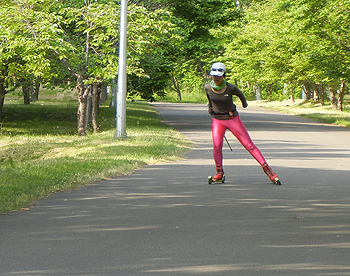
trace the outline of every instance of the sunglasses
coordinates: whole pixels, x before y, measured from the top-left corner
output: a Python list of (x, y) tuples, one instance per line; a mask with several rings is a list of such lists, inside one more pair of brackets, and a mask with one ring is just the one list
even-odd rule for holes
[(220, 69), (214, 68), (212, 68), (212, 71), (224, 72), (224, 69), (218, 68)]

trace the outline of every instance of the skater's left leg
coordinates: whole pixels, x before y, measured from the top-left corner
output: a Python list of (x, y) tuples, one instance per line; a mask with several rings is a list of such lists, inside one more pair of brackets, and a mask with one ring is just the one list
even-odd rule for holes
[(243, 123), (240, 119), (238, 115), (228, 122), (228, 127), (233, 134), (240, 142), (244, 147), (257, 161), (262, 167), (265, 173), (274, 184), (281, 185), (281, 183), (278, 178), (277, 174), (273, 172), (273, 171), (267, 163), (265, 159), (260, 151), (257, 147), (252, 141), (249, 134), (246, 129)]
[(242, 145), (256, 160), (261, 166), (267, 162), (260, 151), (251, 139), (249, 134), (246, 129), (243, 123), (238, 115), (232, 119), (227, 121), (227, 127), (238, 140)]
[(262, 165), (263, 170), (264, 172), (274, 184), (279, 185), (281, 185), (281, 183), (276, 173), (274, 173), (270, 166), (266, 163)]

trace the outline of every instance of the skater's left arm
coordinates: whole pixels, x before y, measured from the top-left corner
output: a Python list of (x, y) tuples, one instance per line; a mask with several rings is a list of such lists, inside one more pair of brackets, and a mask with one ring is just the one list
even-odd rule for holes
[(248, 104), (244, 95), (242, 91), (240, 91), (236, 86), (235, 89), (236, 87), (235, 92), (236, 96), (238, 96), (242, 104), (242, 106), (243, 108), (247, 108), (248, 106)]

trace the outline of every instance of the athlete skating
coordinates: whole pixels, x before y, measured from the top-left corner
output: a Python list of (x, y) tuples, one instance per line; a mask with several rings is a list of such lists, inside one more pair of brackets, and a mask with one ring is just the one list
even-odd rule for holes
[(257, 161), (261, 165), (264, 172), (275, 185), (282, 185), (276, 174), (267, 163), (260, 151), (252, 141), (243, 123), (240, 118), (235, 105), (233, 102), (233, 96), (237, 96), (241, 101), (243, 108), (247, 108), (248, 105), (244, 95), (237, 87), (225, 81), (226, 73), (226, 68), (223, 63), (217, 62), (212, 65), (210, 75), (212, 76), (212, 80), (204, 86), (207, 96), (209, 102), (208, 106), (210, 115), (212, 116), (212, 127), (213, 153), (216, 169), (216, 175), (208, 177), (208, 183), (219, 182), (224, 183), (225, 177), (222, 164), (223, 162), (223, 156), (222, 152), (223, 142), (226, 130), (229, 129), (242, 145)]

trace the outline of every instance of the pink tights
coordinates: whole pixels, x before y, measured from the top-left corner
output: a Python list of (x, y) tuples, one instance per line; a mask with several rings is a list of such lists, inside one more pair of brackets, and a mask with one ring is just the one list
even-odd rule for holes
[(212, 127), (213, 149), (213, 155), (216, 166), (222, 166), (223, 156), (222, 151), (224, 135), (225, 135), (226, 129), (229, 129), (232, 133), (239, 141), (243, 146), (257, 161), (261, 166), (266, 162), (263, 156), (260, 151), (252, 141), (243, 123), (238, 115), (232, 119), (228, 120), (220, 120), (212, 118)]

